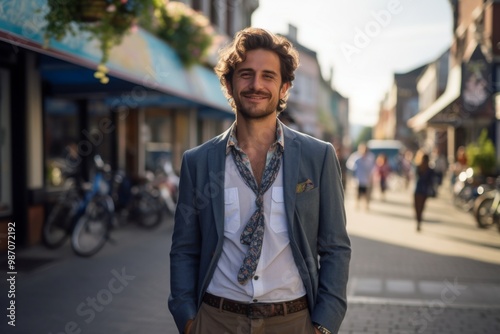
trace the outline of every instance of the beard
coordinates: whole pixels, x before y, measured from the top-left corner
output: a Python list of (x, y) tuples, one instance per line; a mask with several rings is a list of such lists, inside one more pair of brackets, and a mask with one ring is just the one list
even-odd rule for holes
[[(260, 91), (262, 92), (251, 90), (241, 92), (240, 96), (234, 95), (238, 97), (233, 99), (236, 107), (236, 112), (246, 119), (260, 119), (265, 118), (272, 114), (276, 112), (279, 102), (279, 100), (273, 99), (271, 95), (265, 92)], [(255, 103), (247, 101), (245, 97), (249, 95), (255, 95), (260, 97), (264, 97), (267, 99), (259, 103)], [(265, 104), (264, 101), (269, 101)]]

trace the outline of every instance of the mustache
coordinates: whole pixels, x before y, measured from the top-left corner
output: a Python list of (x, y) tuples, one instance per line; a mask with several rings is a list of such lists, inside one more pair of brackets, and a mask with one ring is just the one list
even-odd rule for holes
[(246, 90), (241, 92), (242, 95), (255, 95), (264, 97), (268, 97), (270, 96), (267, 92), (263, 91), (259, 91), (251, 89), (252, 90)]

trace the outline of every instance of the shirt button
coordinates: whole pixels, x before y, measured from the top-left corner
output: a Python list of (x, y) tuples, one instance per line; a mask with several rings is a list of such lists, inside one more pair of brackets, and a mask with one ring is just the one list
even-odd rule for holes
[(254, 280), (258, 280), (259, 278), (259, 276), (254, 276)]

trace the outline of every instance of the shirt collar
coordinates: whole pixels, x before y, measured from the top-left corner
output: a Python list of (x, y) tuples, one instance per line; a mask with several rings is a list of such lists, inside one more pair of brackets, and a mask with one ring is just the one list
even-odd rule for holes
[[(236, 122), (234, 122), (231, 126), (229, 136), (226, 147), (226, 155), (230, 153), (231, 148), (233, 147), (239, 150), (240, 150), (238, 142), (236, 135)], [(284, 149), (284, 140), (282, 123), (278, 120), (277, 119), (276, 126), (276, 141), (270, 146), (270, 150), (274, 150), (278, 144), (282, 149)]]

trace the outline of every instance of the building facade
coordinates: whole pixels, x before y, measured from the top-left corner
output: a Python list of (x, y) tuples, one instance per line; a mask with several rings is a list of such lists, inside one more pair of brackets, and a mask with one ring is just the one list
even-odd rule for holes
[(289, 31), (286, 37), (293, 43), (294, 47), (298, 50), (300, 59), (300, 64), (295, 73), (295, 78), (290, 94), (286, 111), (283, 116), (288, 119), (293, 121), (293, 126), (300, 131), (321, 139), (332, 142), (338, 141), (339, 146), (349, 139), (344, 139), (349, 136), (348, 123), (348, 100), (333, 89), (331, 76), (328, 80), (324, 80), (316, 52), (300, 44), (297, 38), (297, 28), (289, 24)]
[[(188, 69), (184, 67), (174, 49), (143, 29), (127, 36), (120, 45), (112, 50), (108, 64), (110, 81), (104, 86), (94, 79), (94, 70), (100, 57), (100, 52), (95, 43), (84, 36), (66, 36), (61, 43), (55, 42), (45, 47), (43, 37), (44, 16), (36, 9), (46, 7), (46, 0), (16, 2), (0, 0), (0, 195), (0, 249), (6, 249), (7, 222), (16, 222), (16, 244), (22, 247), (40, 242), (42, 226), (51, 204), (64, 188), (65, 179), (70, 169), (85, 180), (91, 176), (93, 155), (99, 154), (115, 170), (123, 170), (133, 177), (142, 177), (147, 170), (153, 170), (159, 159), (170, 159), (175, 169), (179, 170), (182, 152), (221, 132), (234, 120), (234, 114), (222, 93), (218, 79), (212, 69), (213, 65), (196, 65)], [(209, 16), (217, 25), (216, 42), (228, 39), (226, 33), (249, 25), (251, 13), (258, 5), (258, 1), (238, 2), (238, 6), (220, 7), (218, 1), (211, 1), (211, 8), (217, 8)], [(77, 155), (69, 160), (70, 152), (77, 151)], [(208, 6), (203, 0), (199, 5)], [(198, 6), (194, 0), (191, 6)]]
[(414, 149), (417, 145), (412, 132), (408, 127), (407, 122), (410, 118), (417, 114), (419, 109), (419, 99), (417, 89), (417, 80), (424, 69), (423, 66), (404, 73), (395, 73), (392, 86), (385, 96), (381, 103), (379, 114), (379, 119), (374, 128), (374, 139), (394, 139), (399, 140), (404, 143), (406, 147)]
[(373, 138), (381, 140), (386, 139), (394, 139), (396, 136), (396, 115), (397, 93), (397, 86), (394, 81), (389, 91), (385, 94), (383, 99), (380, 104), (379, 114), (377, 123), (374, 125), (372, 133)]
[[(500, 1), (471, 0), (465, 1), (450, 0), (454, 18), (453, 32), (454, 38), (449, 53), (449, 63), (445, 90), (439, 97), (424, 109), (420, 109), (418, 114), (409, 120), (408, 124), (421, 140), (441, 146), (445, 146), (450, 163), (454, 161), (454, 154), (459, 146), (464, 146), (476, 140), (483, 129), (488, 130), (488, 135), (496, 144), (498, 162), (500, 157), (499, 146), (500, 148), (498, 103), (500, 70), (500, 27), (498, 23), (500, 19)], [(440, 86), (439, 77), (436, 77), (433, 85)]]

